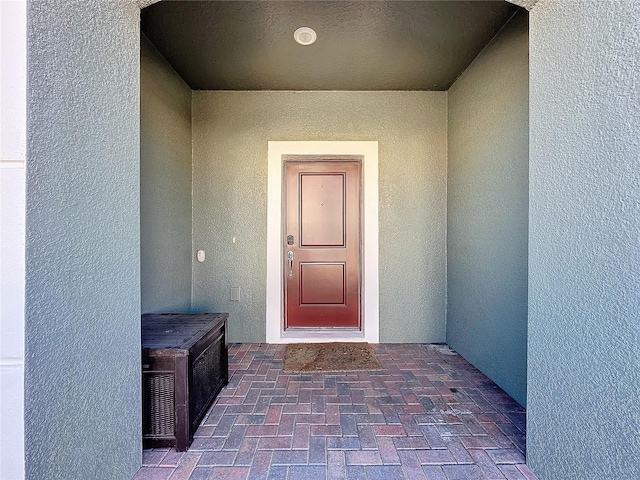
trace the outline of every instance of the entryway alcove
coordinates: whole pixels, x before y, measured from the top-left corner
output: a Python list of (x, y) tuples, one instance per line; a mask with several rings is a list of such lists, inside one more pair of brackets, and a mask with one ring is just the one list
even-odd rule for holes
[[(513, 103), (514, 69), (502, 70), (509, 49), (487, 47), (439, 101), (424, 101), (427, 92), (374, 92), (379, 97), (370, 100), (352, 91), (318, 95), (313, 103), (304, 92), (256, 92), (250, 100), (234, 91), (210, 93), (185, 89), (186, 124), (151, 116), (152, 121), (175, 126), (153, 143), (163, 155), (177, 129), (193, 127), (195, 168), (174, 176), (172, 161), (155, 173), (176, 182), (155, 190), (166, 219), (172, 219), (174, 200), (201, 226), (187, 220), (172, 250), (160, 236), (155, 247), (187, 262), (156, 266), (161, 278), (167, 268), (177, 268), (175, 292), (183, 292), (169, 305), (211, 309), (205, 298), (223, 304), (234, 287), (237, 342), (264, 337), (264, 224), (265, 204), (264, 147), (268, 140), (377, 140), (380, 146), (380, 335), (383, 342), (442, 337), (480, 367), (483, 359), (494, 363), (481, 367), (503, 386), (523, 384), (514, 372), (528, 370), (528, 453), (534, 469), (542, 476), (637, 478), (639, 470), (633, 426), (637, 416), (636, 293), (637, 275), (626, 267), (633, 256), (639, 217), (633, 207), (637, 189), (637, 49), (639, 10), (633, 0), (563, 2), (552, 0), (520, 0), (531, 6), (530, 100), (518, 112), (530, 106), (529, 285), (528, 359), (522, 335), (524, 322), (494, 322), (519, 317), (523, 303), (516, 294), (523, 286), (521, 243), (519, 216), (509, 217), (506, 207), (526, 191), (487, 142), (506, 150), (517, 144), (515, 116), (501, 114)], [(27, 478), (129, 478), (140, 464), (140, 264), (153, 241), (147, 237), (140, 252), (140, 148), (138, 86), (140, 8), (150, 0), (68, 2), (60, 0), (29, 0), (21, 27), (27, 38), (25, 82), (17, 69), (5, 72), (26, 87), (27, 124), (18, 113), (11, 121), (26, 124), (26, 221), (25, 246), (24, 375), (11, 376), (14, 391), (24, 391), (24, 452)], [(193, 240), (212, 238), (214, 265), (191, 268)], [(446, 166), (417, 160), (406, 149), (446, 151)], [(309, 125), (319, 107), (332, 128), (309, 139)], [(301, 133), (270, 132), (274, 118), (288, 119), (293, 128), (305, 123)], [(183, 180), (195, 198), (161, 200), (176, 191)], [(469, 82), (476, 67), (504, 81)], [(361, 131), (357, 120), (374, 117), (377, 131)], [(258, 67), (263, 55), (239, 56), (244, 66)], [(22, 425), (18, 420), (11, 443), (21, 453)], [(447, 144), (425, 141), (435, 127)], [(160, 103), (177, 97), (150, 90)], [(455, 99), (465, 85), (483, 95), (463, 95)], [(369, 31), (384, 32), (389, 23), (381, 20)], [(142, 269), (144, 289), (150, 286), (148, 265)], [(14, 329), (22, 332), (22, 316), (18, 307)], [(433, 247), (441, 251), (444, 242), (447, 255), (431, 255)], [(264, 22), (249, 36), (262, 37)], [(457, 162), (456, 157), (481, 160), (475, 163)], [(395, 50), (392, 67), (405, 51)], [(225, 246), (226, 254), (217, 256), (216, 245)], [(392, 44), (375, 43), (378, 52)], [(520, 337), (519, 345), (501, 342)], [(253, 265), (252, 274), (237, 265)], [(443, 160), (443, 154), (420, 157)], [(81, 445), (82, 455), (68, 445)]]
[[(349, 142), (377, 143), (375, 171), (365, 164), (365, 195), (371, 194), (364, 226), (373, 236), (365, 238), (364, 325), (353, 337), (376, 342), (447, 342), (523, 405), (526, 400), (528, 181), (528, 12), (508, 2), (159, 2), (142, 10), (141, 123), (141, 258), (143, 311), (229, 311), (232, 342), (287, 342), (294, 338), (316, 341), (332, 338), (332, 333), (287, 334), (283, 329), (280, 284), (285, 261), (273, 242), (280, 242), (279, 223), (270, 216), (279, 210), (280, 159), (270, 159), (268, 146), (287, 140), (293, 145), (325, 145), (328, 154), (353, 153)], [(310, 46), (296, 44), (292, 32), (299, 26), (314, 26), (318, 38)], [(205, 262), (195, 261), (196, 250), (205, 250)]]

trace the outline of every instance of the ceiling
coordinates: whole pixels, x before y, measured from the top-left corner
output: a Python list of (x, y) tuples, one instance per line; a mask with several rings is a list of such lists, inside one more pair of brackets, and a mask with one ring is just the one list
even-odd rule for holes
[[(519, 8), (504, 1), (387, 1), (196, 1), (164, 0), (142, 10), (142, 31), (193, 90), (446, 90)], [(301, 46), (294, 41), (293, 34), (299, 26), (309, 26), (317, 32), (317, 41), (311, 46)]]

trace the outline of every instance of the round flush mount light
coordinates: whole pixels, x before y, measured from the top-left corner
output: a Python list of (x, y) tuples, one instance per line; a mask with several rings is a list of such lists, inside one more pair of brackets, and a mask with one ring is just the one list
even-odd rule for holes
[(317, 34), (312, 28), (308, 27), (300, 27), (294, 31), (294, 38), (297, 43), (304, 46), (310, 45), (314, 43), (317, 38)]

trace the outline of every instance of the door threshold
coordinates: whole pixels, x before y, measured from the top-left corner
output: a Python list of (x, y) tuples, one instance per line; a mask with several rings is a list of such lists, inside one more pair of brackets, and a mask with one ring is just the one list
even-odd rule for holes
[(280, 343), (312, 343), (335, 342), (361, 342), (365, 341), (364, 332), (358, 329), (334, 328), (314, 328), (292, 329), (290, 328), (280, 334)]

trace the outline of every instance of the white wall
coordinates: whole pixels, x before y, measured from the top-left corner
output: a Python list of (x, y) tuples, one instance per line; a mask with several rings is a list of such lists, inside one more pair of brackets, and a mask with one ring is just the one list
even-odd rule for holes
[(26, 0), (0, 1), (0, 217), (0, 478), (7, 480), (24, 478), (24, 395), (23, 391), (24, 363), (24, 297), (25, 195), (26, 81)]

